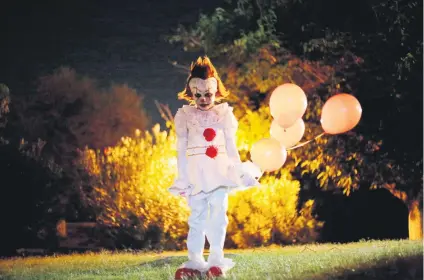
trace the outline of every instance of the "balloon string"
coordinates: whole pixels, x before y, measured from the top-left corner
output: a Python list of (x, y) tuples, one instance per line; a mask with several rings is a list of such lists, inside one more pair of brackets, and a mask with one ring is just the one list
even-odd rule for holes
[(299, 144), (290, 148), (286, 149), (287, 150), (292, 150), (303, 146), (319, 138), (325, 134), (325, 132), (323, 132), (312, 139), (305, 142)]

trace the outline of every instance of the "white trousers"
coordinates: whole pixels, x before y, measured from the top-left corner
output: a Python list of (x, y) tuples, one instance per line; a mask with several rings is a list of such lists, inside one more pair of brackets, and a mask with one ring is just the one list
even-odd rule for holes
[[(188, 198), (188, 202), (191, 212), (188, 222), (189, 226), (189, 231), (187, 239), (188, 255), (189, 261), (182, 265), (188, 268), (197, 269), (201, 271), (207, 269), (212, 266), (219, 266), (224, 272), (235, 265), (230, 259), (225, 259), (223, 250), (228, 222), (227, 212), (228, 206), (228, 188), (222, 187), (208, 193), (202, 193)], [(205, 236), (210, 244), (210, 252), (207, 264), (204, 259), (203, 254), (205, 243)]]

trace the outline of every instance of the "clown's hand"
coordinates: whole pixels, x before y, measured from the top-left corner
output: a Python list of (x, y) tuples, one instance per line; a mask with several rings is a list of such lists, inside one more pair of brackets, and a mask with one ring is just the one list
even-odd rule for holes
[(241, 184), (245, 186), (245, 187), (249, 187), (262, 186), (259, 182), (259, 180), (263, 174), (259, 167), (250, 161), (246, 161), (236, 166), (237, 173), (241, 181)]
[(243, 185), (248, 186), (260, 186), (260, 184), (257, 178), (258, 177), (254, 177), (250, 174), (242, 174), (240, 177), (243, 183)]
[(243, 174), (247, 174), (254, 178), (255, 180), (259, 180), (262, 177), (263, 173), (259, 167), (257, 165), (250, 161), (246, 161), (241, 164), (241, 170)]
[(188, 196), (189, 195), (187, 191), (180, 191), (179, 194), (181, 197), (187, 198)]
[(187, 198), (191, 193), (194, 187), (184, 180), (178, 179), (177, 179), (174, 183), (174, 185), (167, 189), (172, 194), (176, 196), (179, 196)]

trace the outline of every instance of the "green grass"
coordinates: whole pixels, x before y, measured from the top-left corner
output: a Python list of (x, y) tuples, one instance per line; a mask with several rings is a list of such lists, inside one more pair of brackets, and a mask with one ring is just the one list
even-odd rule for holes
[[(227, 250), (227, 256), (233, 259), (238, 264), (226, 274), (228, 279), (343, 279), (423, 279), (423, 245), (421, 241), (393, 240), (391, 241), (367, 241), (345, 244), (304, 245), (280, 247), (272, 247), (243, 250)], [(144, 279), (172, 279), (175, 271), (179, 265), (187, 259), (186, 252), (142, 253), (121, 252), (123, 253), (102, 252), (42, 257), (21, 257), (0, 260), (0, 279), (135, 279), (139, 280)]]

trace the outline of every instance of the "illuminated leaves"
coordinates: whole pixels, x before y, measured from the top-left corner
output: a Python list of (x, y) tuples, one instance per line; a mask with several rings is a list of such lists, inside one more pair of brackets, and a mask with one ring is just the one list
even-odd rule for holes
[(286, 243), (292, 243), (294, 239), (299, 242), (309, 242), (316, 239), (323, 223), (316, 220), (312, 213), (313, 207), (313, 201), (308, 201), (299, 211), (297, 210), (298, 196), (300, 185), (298, 181), (290, 180), (289, 181), (287, 174), (278, 179), (273, 176), (267, 176), (262, 179), (262, 187), (248, 190), (230, 197), (230, 201), (228, 235), (230, 241), (240, 248), (250, 247), (256, 245), (262, 245), (271, 243), (275, 241)]
[(169, 194), (167, 189), (173, 182), (177, 169), (175, 160), (176, 152), (174, 148), (175, 142), (175, 136), (172, 132), (161, 131), (158, 124), (149, 132), (136, 132), (134, 137), (123, 137), (118, 145), (108, 148), (102, 153), (87, 149), (84, 153), (84, 159), (82, 163), (96, 179), (97, 184), (94, 188), (92, 195), (94, 206), (100, 209), (99, 221), (103, 223), (113, 225), (127, 225), (131, 223), (131, 217), (135, 216), (139, 220), (143, 230), (153, 226), (157, 226), (162, 229), (164, 233), (169, 235), (171, 240), (178, 242), (187, 230), (186, 221), (188, 217), (188, 208), (182, 198), (177, 198)]

